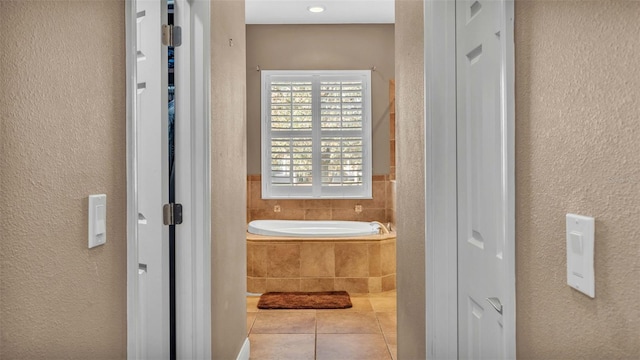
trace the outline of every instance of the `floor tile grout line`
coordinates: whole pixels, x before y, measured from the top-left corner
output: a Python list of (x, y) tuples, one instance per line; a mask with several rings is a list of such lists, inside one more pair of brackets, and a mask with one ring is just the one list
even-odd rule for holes
[(248, 336), (250, 335), (253, 329), (253, 327), (255, 323), (257, 318), (257, 314), (256, 314), (253, 319), (253, 321), (251, 321), (247, 335)]
[(374, 312), (378, 326), (382, 335), (385, 346), (386, 349), (390, 359), (392, 360), (393, 359), (393, 355), (389, 346), (389, 344), (386, 333), (384, 331), (382, 328), (378, 314), (378, 312), (375, 312), (374, 310)]
[(318, 345), (317, 347), (318, 341), (318, 313), (319, 312), (315, 311), (315, 327), (314, 346), (314, 360), (317, 360), (317, 351)]
[[(378, 334), (382, 336), (383, 345), (385, 350), (384, 352), (387, 356), (389, 360), (395, 360), (388, 335), (397, 335), (397, 330), (395, 333), (391, 330), (389, 334), (385, 332), (381, 323), (380, 314), (389, 314), (393, 312), (397, 315), (397, 307), (392, 310), (383, 304), (383, 308), (378, 311), (373, 307), (373, 299), (381, 297), (370, 296), (362, 297), (367, 299), (366, 303), (369, 305), (369, 310), (360, 309), (360, 310), (354, 312), (363, 314), (372, 313), (377, 325), (376, 328), (379, 332)], [(312, 313), (314, 322), (313, 329), (313, 333), (309, 332), (305, 334), (314, 334), (313, 352), (314, 351), (313, 359), (318, 360), (319, 321), (318, 316), (321, 313), (329, 314), (333, 311), (303, 310), (305, 311), (293, 310), (281, 312), (277, 312), (261, 311), (259, 308), (257, 312), (252, 312), (255, 316), (249, 328), (248, 335), (254, 334), (254, 328), (260, 314), (264, 315), (268, 313), (274, 314), (288, 312), (297, 314)], [(343, 333), (329, 333), (335, 335), (346, 334), (350, 335), (361, 334), (366, 334), (356, 331), (351, 331)], [(265, 333), (261, 335), (273, 335), (280, 334), (285, 335), (282, 333)], [(289, 334), (303, 334), (298, 332), (293, 333), (286, 333)], [(346, 313), (353, 313), (351, 312), (343, 312)], [(371, 333), (365, 333), (372, 335)]]

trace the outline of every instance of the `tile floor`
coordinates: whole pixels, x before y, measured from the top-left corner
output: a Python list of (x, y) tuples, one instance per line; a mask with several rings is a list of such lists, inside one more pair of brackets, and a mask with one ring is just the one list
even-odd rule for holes
[(247, 297), (247, 329), (251, 344), (251, 360), (279, 359), (306, 360), (354, 360), (358, 359), (375, 360), (397, 360), (396, 334), (397, 330), (396, 303), (396, 291), (375, 294), (350, 294), (353, 307), (349, 309), (329, 310), (258, 310), (257, 305), (259, 297), (251, 296)]

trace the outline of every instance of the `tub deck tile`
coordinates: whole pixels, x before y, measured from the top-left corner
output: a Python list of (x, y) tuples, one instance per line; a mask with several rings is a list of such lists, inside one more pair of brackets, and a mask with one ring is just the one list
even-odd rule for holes
[(300, 244), (271, 244), (267, 246), (267, 253), (268, 265), (267, 274), (269, 278), (295, 278), (300, 277)]
[(333, 238), (282, 238), (247, 234), (247, 291), (254, 293), (261, 293), (271, 291), (321, 291), (344, 290), (354, 293), (375, 293), (392, 290), (396, 288), (395, 233), (389, 234), (337, 239)]
[(302, 277), (335, 277), (335, 245), (332, 243), (321, 242), (317, 243), (309, 242), (306, 243), (302, 242), (300, 250), (300, 271)]

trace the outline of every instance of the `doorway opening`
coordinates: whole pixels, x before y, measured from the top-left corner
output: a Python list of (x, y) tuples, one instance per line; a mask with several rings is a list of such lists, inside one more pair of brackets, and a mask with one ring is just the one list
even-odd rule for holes
[[(390, 223), (391, 231), (395, 233), (395, 177), (392, 171), (395, 162), (394, 118), (395, 91), (392, 86), (395, 75), (394, 52), (394, 25), (389, 23), (379, 24), (247, 24), (247, 121), (247, 223), (253, 220), (376, 221), (386, 225)], [(248, 300), (247, 317), (252, 354), (263, 354), (283, 348), (283, 343), (302, 342), (294, 348), (304, 354), (317, 354), (320, 359), (324, 353), (330, 358), (353, 358), (352, 351), (388, 359), (396, 359), (396, 267), (395, 244), (389, 244), (391, 251), (385, 252), (387, 244), (368, 245), (363, 242), (346, 239), (342, 243), (313, 241), (314, 252), (308, 242), (287, 243), (285, 251), (290, 255), (296, 269), (287, 274), (271, 276), (269, 259), (276, 259), (279, 244), (263, 245), (251, 240), (247, 241)], [(261, 73), (265, 70), (282, 70), (365, 70), (371, 75), (372, 111), (371, 121), (373, 154), (372, 199), (262, 199), (261, 138)], [(348, 310), (325, 310), (301, 311), (296, 316), (279, 311), (256, 309), (257, 294), (275, 291), (333, 291), (346, 290), (351, 296), (354, 307)], [(265, 252), (266, 263), (261, 263), (260, 252)], [(292, 331), (299, 331), (295, 336), (283, 335)], [(276, 255), (268, 256), (269, 250)], [(292, 330), (298, 322), (300, 327)], [(324, 254), (316, 259), (315, 254)]]
[[(443, 59), (438, 60), (434, 57), (435, 49), (441, 48), (448, 52), (451, 50), (450, 45), (451, 33), (449, 33), (449, 43), (444, 40), (438, 40), (432, 35), (437, 32), (430, 31), (428, 34), (425, 34), (425, 40), (429, 42), (432, 46), (428, 48), (427, 52), (425, 55), (425, 61), (428, 63), (426, 69), (429, 69), (428, 72), (435, 76), (434, 69), (441, 69), (443, 72), (444, 80), (442, 88), (438, 88), (439, 85), (435, 83), (427, 84), (427, 97), (431, 106), (428, 111), (433, 117), (430, 118), (427, 114), (427, 127), (425, 137), (428, 140), (427, 145), (432, 151), (427, 154), (436, 154), (445, 152), (449, 150), (451, 133), (447, 132), (448, 126), (452, 126), (450, 122), (439, 123), (432, 121), (435, 119), (435, 115), (438, 115), (440, 119), (450, 119), (446, 116), (443, 117), (439, 115), (446, 114), (450, 115), (445, 106), (445, 110), (441, 108), (442, 114), (439, 114), (434, 113), (438, 107), (435, 106), (438, 99), (442, 101), (441, 104), (450, 105), (450, 100), (439, 98), (435, 95), (437, 91), (442, 90), (439, 94), (450, 94), (451, 89), (451, 84), (448, 77), (451, 73), (450, 65), (447, 65), (442, 62), (437, 62)], [(434, 278), (427, 279), (427, 316), (430, 320), (427, 324), (427, 326), (437, 326), (441, 325), (444, 327), (439, 327), (436, 329), (445, 329), (446, 336), (442, 337), (446, 340), (431, 338), (427, 338), (427, 347), (429, 352), (433, 351), (436, 353), (441, 350), (440, 344), (444, 341), (444, 349), (449, 349), (454, 348), (457, 354), (457, 334), (458, 330), (456, 321), (457, 313), (450, 317), (450, 308), (442, 304), (447, 300), (429, 297), (429, 293), (434, 294), (438, 293), (445, 294), (447, 298), (452, 294), (457, 295), (457, 290), (452, 288), (451, 283), (447, 281), (448, 277), (440, 278)], [(430, 271), (433, 270), (450, 269), (452, 264), (449, 260), (451, 260), (450, 244), (444, 244), (439, 242), (435, 242), (436, 237), (432, 236), (440, 231), (444, 231), (443, 234), (447, 234), (448, 229), (441, 230), (437, 227), (438, 223), (436, 218), (427, 218), (427, 223), (435, 226), (427, 227), (427, 247), (425, 256), (427, 267), (428, 265), (427, 274), (429, 276), (434, 276), (438, 271)], [(197, 244), (188, 244), (189, 248), (187, 249), (186, 253), (197, 258), (198, 254), (202, 255), (202, 253), (209, 255), (210, 253), (210, 248), (206, 248), (209, 244), (204, 243), (203, 245)], [(437, 17), (432, 14), (442, 14), (444, 19), (449, 19), (451, 5), (447, 2), (442, 2), (444, 7), (440, 13), (438, 13), (432, 6), (430, 14), (425, 14), (434, 24), (438, 23)], [(442, 185), (443, 178), (428, 178), (427, 183), (427, 193), (432, 195), (437, 194), (439, 189), (438, 184)], [(205, 200), (201, 209), (195, 206), (199, 211), (195, 212), (207, 216), (209, 215), (210, 207)], [(437, 203), (433, 202), (427, 203), (427, 217), (431, 216), (435, 214), (434, 207)], [(129, 82), (127, 87), (131, 92), (135, 93), (139, 90), (135, 82)], [(191, 279), (198, 278), (197, 274), (210, 274), (210, 269), (202, 271), (202, 267), (200, 270), (191, 277), (186, 278)], [(138, 271), (138, 259), (134, 258), (133, 263), (130, 258), (127, 265), (131, 266), (135, 266), (136, 272)], [(435, 158), (431, 157), (427, 159), (427, 168), (434, 166)], [(133, 328), (129, 333), (130, 336), (138, 336), (137, 329)], [(200, 318), (205, 324), (209, 322), (210, 316), (205, 316)], [(200, 133), (209, 134), (208, 129), (197, 129), (196, 132)], [(444, 314), (444, 320), (439, 322), (438, 318), (442, 319), (442, 317), (436, 316), (440, 310), (444, 310), (444, 312), (440, 312), (440, 314)], [(206, 334), (206, 331), (201, 332), (197, 330), (193, 332), (194, 336), (199, 336), (199, 334)], [(444, 156), (445, 161), (444, 168), (447, 169), (447, 161), (451, 161), (449, 157)], [(452, 204), (446, 202), (446, 196), (447, 192), (445, 192), (444, 205), (446, 208)], [(434, 176), (436, 172), (428, 172), (426, 176)], [(437, 264), (440, 264), (444, 266), (437, 269), (433, 267)], [(439, 135), (442, 135), (442, 143), (438, 143), (438, 139)], [(210, 296), (210, 290), (208, 291), (204, 287), (204, 293)], [(204, 228), (200, 227), (199, 230), (210, 231), (210, 228)], [(454, 276), (450, 274), (457, 274), (457, 269), (453, 269), (455, 270), (447, 276)], [(177, 105), (176, 110), (189, 108), (188, 106), (183, 108), (178, 106)], [(131, 42), (128, 42), (128, 50), (131, 50)], [(434, 334), (434, 331), (427, 331), (427, 337), (429, 333)], [(199, 72), (204, 73), (206, 78), (208, 71)], [(205, 160), (204, 165), (205, 170), (207, 167), (207, 163)], [(132, 227), (130, 226), (129, 234), (132, 234)], [(137, 305), (132, 305), (132, 301), (130, 298), (129, 305), (135, 306)], [(134, 277), (133, 283), (137, 283), (136, 277)], [(435, 6), (431, 1), (424, 4), (430, 4)], [(192, 134), (191, 130), (185, 133), (191, 135)], [(207, 121), (201, 123), (206, 127)], [(450, 23), (445, 21), (445, 25), (450, 25)], [(205, 181), (205, 185), (211, 184), (209, 182)], [(133, 25), (128, 23), (129, 26), (135, 26), (135, 21)], [(135, 354), (135, 352), (130, 351), (129, 354)], [(203, 151), (204, 154), (208, 154), (208, 151)], [(210, 239), (210, 237), (204, 236), (205, 239)], [(198, 289), (202, 288), (198, 286), (193, 286)], [(136, 170), (131, 170), (134, 175)], [(134, 48), (132, 55), (136, 53)], [(204, 260), (204, 266), (206, 266), (206, 260)], [(205, 251), (201, 250), (204, 245)], [(206, 175), (211, 173), (205, 171)], [(450, 189), (445, 186), (443, 189)], [(208, 29), (204, 32), (208, 34)], [(204, 44), (209, 44), (205, 40)], [(134, 213), (138, 213), (137, 208)], [(136, 218), (137, 222), (141, 218)], [(415, 321), (425, 321), (419, 319)], [(208, 335), (210, 341), (210, 332)], [(204, 98), (209, 99), (206, 95)], [(188, 294), (193, 292), (187, 291)], [(266, 68), (266, 65), (261, 65)], [(204, 285), (207, 285), (205, 280)], [(135, 321), (130, 322), (135, 324)], [(131, 63), (129, 60), (127, 64)], [(133, 229), (135, 233), (135, 226)], [(134, 237), (138, 235), (131, 235)], [(131, 270), (129, 273), (131, 277)], [(508, 34), (509, 30), (505, 33)], [(453, 262), (456, 263), (457, 259)], [(128, 11), (132, 11), (129, 8)], [(433, 142), (429, 142), (430, 139)], [(208, 285), (210, 287), (210, 281)], [(131, 141), (128, 142), (130, 145)], [(206, 178), (207, 175), (203, 176)], [(135, 14), (135, 9), (133, 13)], [(209, 311), (211, 310), (209, 306)], [(138, 299), (135, 299), (134, 302)]]

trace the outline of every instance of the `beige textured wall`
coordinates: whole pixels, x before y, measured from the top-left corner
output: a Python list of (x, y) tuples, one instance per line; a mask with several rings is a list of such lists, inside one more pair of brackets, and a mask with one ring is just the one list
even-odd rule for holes
[(256, 71), (256, 66), (269, 70), (366, 70), (376, 65), (376, 71), (372, 72), (372, 140), (373, 174), (389, 174), (389, 80), (394, 78), (394, 26), (390, 24), (366, 24), (364, 25), (247, 25), (247, 111), (248, 131), (247, 135), (248, 151), (247, 172), (252, 175), (261, 173), (260, 158), (261, 151), (260, 84), (260, 72)]
[[(126, 284), (125, 53), (124, 1), (0, 1), (0, 40), (0, 155), (0, 359), (75, 359), (126, 358)], [(87, 249), (87, 196), (96, 193), (107, 193), (107, 244), (91, 250)]]
[[(211, 4), (211, 38), (212, 116), (211, 125), (212, 167), (212, 258), (211, 262), (212, 278), (212, 359), (235, 359), (246, 337), (246, 163), (246, 102), (245, 67), (246, 53), (245, 49), (244, 0), (213, 0)], [(233, 46), (229, 46), (229, 39), (233, 39)]]
[(396, 185), (397, 241), (398, 341), (398, 359), (422, 359), (426, 358), (425, 287), (425, 247), (424, 164), (424, 89), (423, 78), (424, 74), (423, 7), (421, 1), (411, 0), (396, 0), (396, 38), (395, 42), (396, 64), (396, 125), (397, 148), (396, 152), (397, 180)]
[[(516, 8), (516, 212), (517, 270), (517, 349), (519, 358), (606, 359), (630, 359), (640, 357), (640, 239), (636, 224), (640, 214), (640, 1), (516, 1)], [(596, 298), (592, 299), (568, 287), (566, 279), (565, 214), (570, 212), (592, 216), (596, 218), (595, 253)]]

